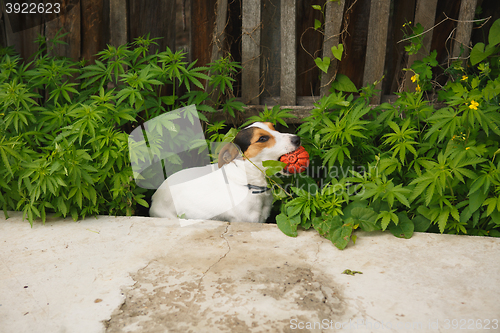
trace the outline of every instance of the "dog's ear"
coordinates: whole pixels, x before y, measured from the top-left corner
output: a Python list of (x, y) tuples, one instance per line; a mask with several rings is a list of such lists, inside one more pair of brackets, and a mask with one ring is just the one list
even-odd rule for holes
[(238, 147), (233, 143), (228, 143), (223, 147), (219, 153), (218, 162), (218, 167), (220, 168), (224, 165), (229, 163), (234, 160), (234, 159), (240, 155), (240, 151)]

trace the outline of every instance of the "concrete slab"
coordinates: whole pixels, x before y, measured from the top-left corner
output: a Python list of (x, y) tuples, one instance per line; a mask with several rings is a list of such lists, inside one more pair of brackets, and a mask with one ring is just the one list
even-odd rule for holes
[[(471, 331), (500, 331), (500, 239), (477, 237), (428, 234), (416, 234), (409, 240), (395, 238), (389, 233), (359, 233), (356, 244), (341, 252), (314, 231), (302, 231), (296, 239), (285, 236), (273, 225), (208, 221), (183, 227), (171, 220), (134, 217), (100, 217), (78, 222), (52, 218), (44, 225), (36, 222), (32, 229), (19, 213), (13, 213), (9, 220), (0, 219), (0, 332), (292, 332), (331, 332), (343, 328), (347, 332), (454, 332), (462, 327)], [(341, 273), (347, 269), (363, 272), (352, 276)]]

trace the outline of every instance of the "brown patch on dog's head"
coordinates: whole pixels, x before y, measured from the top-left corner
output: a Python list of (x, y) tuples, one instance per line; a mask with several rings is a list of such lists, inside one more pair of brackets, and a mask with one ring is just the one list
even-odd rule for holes
[[(247, 134), (244, 138), (249, 139), (249, 144), (244, 148), (240, 146), (245, 155), (246, 158), (251, 158), (257, 156), (262, 150), (266, 148), (270, 148), (274, 146), (276, 142), (276, 140), (273, 135), (269, 132), (263, 129), (256, 127), (252, 127), (247, 130), (252, 130), (250, 135)], [(236, 144), (236, 138), (235, 141)]]
[(274, 125), (270, 122), (263, 122), (264, 125), (268, 126), (271, 130), (275, 131)]

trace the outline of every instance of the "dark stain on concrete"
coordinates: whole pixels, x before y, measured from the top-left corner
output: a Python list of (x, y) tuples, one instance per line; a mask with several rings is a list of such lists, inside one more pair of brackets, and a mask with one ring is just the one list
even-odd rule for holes
[[(273, 253), (272, 259), (267, 257), (265, 251), (270, 247), (264, 241), (250, 237), (244, 227), (238, 225), (237, 229), (229, 227), (201, 231), (197, 234), (186, 237), (185, 243), (190, 245), (166, 257), (158, 258), (131, 276), (137, 282), (132, 286), (123, 290), (125, 300), (121, 307), (114, 312), (110, 320), (105, 323), (108, 333), (123, 332), (135, 330), (142, 332), (266, 332), (270, 331), (291, 332), (308, 332), (308, 330), (291, 329), (291, 320), (305, 321), (339, 320), (345, 312), (346, 308), (341, 287), (335, 284), (332, 278), (315, 274), (311, 264), (303, 260), (293, 260), (294, 264), (290, 263), (288, 258), (280, 253)], [(258, 231), (260, 227), (252, 225), (247, 228)]]

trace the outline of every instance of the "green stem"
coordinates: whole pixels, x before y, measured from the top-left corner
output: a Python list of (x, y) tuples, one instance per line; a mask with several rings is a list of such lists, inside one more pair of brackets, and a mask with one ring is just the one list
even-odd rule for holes
[(290, 194), (282, 187), (278, 183), (268, 176), (266, 175), (265, 171), (264, 171), (261, 169), (254, 163), (248, 158), (247, 159), (245, 155), (242, 151), (241, 155), (245, 158), (260, 171), (262, 172), (265, 177), (266, 178), (275, 185), (276, 185), (282, 189), (286, 195), (288, 195), (292, 200), (293, 198), (294, 197)]
[(450, 180), (451, 179), (447, 178), (447, 182), (448, 186), (450, 189), (452, 197), (454, 197), (454, 193), (451, 185)]

